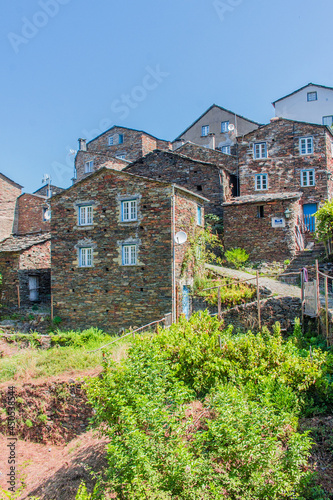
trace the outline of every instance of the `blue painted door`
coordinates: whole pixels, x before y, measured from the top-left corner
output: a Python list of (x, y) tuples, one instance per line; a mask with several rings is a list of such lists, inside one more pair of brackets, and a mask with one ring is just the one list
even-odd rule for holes
[(189, 319), (190, 313), (190, 293), (189, 295), (190, 290), (188, 286), (184, 285), (183, 287), (182, 300), (182, 311), (186, 318)]
[(315, 219), (314, 215), (317, 211), (317, 204), (315, 203), (311, 203), (309, 204), (304, 204), (303, 206), (304, 224), (306, 228), (309, 232), (314, 232), (315, 230)]

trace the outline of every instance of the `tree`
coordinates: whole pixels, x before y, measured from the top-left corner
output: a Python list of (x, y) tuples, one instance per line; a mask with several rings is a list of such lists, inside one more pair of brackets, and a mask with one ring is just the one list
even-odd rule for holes
[(333, 200), (329, 201), (326, 201), (322, 207), (317, 211), (316, 216), (316, 235), (319, 240), (324, 242), (327, 256), (332, 252), (333, 225)]

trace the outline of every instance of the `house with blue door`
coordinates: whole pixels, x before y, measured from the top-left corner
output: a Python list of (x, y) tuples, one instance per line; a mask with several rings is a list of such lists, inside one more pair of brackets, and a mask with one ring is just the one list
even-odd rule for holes
[[(224, 227), (226, 248), (234, 246), (241, 246), (253, 254), (256, 248), (261, 248), (256, 257), (271, 260), (274, 253), (275, 261), (290, 258), (305, 247), (308, 242), (313, 239), (315, 228), (315, 214), (321, 204), (333, 197), (333, 134), (331, 128), (325, 125), (315, 124), (275, 117), (269, 124), (262, 126), (238, 139), (238, 155), (239, 197), (224, 203)], [(269, 237), (270, 243), (265, 250), (263, 244)], [(243, 236), (250, 227), (248, 238)], [(235, 231), (237, 221), (240, 229)]]

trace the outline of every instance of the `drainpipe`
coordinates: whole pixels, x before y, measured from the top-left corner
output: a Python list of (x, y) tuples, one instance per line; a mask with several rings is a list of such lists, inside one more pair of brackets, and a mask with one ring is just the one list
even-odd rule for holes
[(175, 252), (175, 187), (173, 183), (172, 186), (172, 322), (176, 322), (176, 273)]

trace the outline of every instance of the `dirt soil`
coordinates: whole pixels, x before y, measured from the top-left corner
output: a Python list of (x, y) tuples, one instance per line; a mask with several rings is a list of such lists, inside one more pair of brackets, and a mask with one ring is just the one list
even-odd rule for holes
[[(59, 446), (33, 443), (25, 441), (17, 441), (16, 450), (18, 461), (18, 478), (17, 487), (21, 486), (23, 481), (26, 486), (19, 497), (20, 500), (27, 499), (32, 495), (44, 500), (74, 500), (81, 481), (85, 482), (89, 491), (91, 491), (96, 481), (92, 471), (96, 473), (100, 471), (107, 465), (105, 447), (108, 440), (99, 437), (92, 430), (79, 436), (63, 446)], [(7, 491), (6, 477), (7, 469), (6, 458), (2, 452), (1, 465), (0, 487)], [(7, 438), (0, 436), (0, 450), (6, 450)]]

